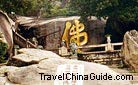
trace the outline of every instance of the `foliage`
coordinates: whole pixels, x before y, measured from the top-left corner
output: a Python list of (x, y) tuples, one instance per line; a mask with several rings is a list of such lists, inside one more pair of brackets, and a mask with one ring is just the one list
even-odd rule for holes
[[(43, 16), (49, 17), (62, 16), (66, 16), (67, 12), (68, 14), (68, 9), (66, 7), (62, 8), (60, 4), (52, 3), (50, 3), (50, 7), (48, 11), (47, 12), (45, 8), (44, 10), (46, 11), (43, 13)], [(60, 3), (60, 2), (59, 1), (59, 3)]]
[[(23, 15), (40, 15), (40, 14), (45, 17), (57, 16), (76, 15), (76, 14), (80, 15), (84, 19), (89, 16), (106, 17), (115, 17), (123, 21), (131, 21), (138, 20), (138, 0), (0, 0), (0, 8), (8, 13), (15, 12), (16, 14)], [(71, 2), (71, 7), (70, 5)]]
[(35, 9), (35, 4), (36, 6), (35, 2), (36, 4), (36, 0), (0, 0), (0, 8), (8, 13), (15, 12), (16, 14), (23, 15), (27, 15), (30, 11)]
[(138, 0), (71, 0), (72, 6), (75, 6), (73, 7), (77, 9), (75, 10), (79, 10), (78, 14), (79, 14), (83, 17), (85, 18), (89, 16), (105, 17), (110, 17), (108, 18), (113, 17), (118, 18), (123, 21), (133, 21), (138, 20)]
[(2, 42), (0, 42), (0, 63), (4, 63), (5, 61), (5, 57), (4, 57), (6, 53), (6, 51), (8, 47), (8, 45), (6, 43)]
[(75, 10), (78, 10), (78, 16), (79, 14), (82, 18), (82, 20), (86, 22), (87, 29), (89, 30), (89, 23), (88, 25), (86, 21), (89, 19), (86, 19), (90, 16), (95, 16), (99, 18), (100, 19), (102, 17), (107, 19), (105, 30), (105, 34), (110, 34), (113, 36), (111, 37), (113, 42), (121, 42), (123, 40), (123, 36), (126, 31), (134, 29), (138, 30), (138, 0), (71, 0), (71, 7), (75, 8)]
[[(49, 6), (50, 4), (50, 7), (48, 13), (45, 9), (44, 16), (47, 17), (51, 17), (64, 16), (69, 16), (76, 15), (76, 10), (72, 10), (70, 7), (70, 2), (67, 1), (69, 0), (55, 0), (52, 2), (50, 2)], [(66, 1), (66, 2), (65, 3), (65, 1)]]
[(109, 34), (106, 34), (105, 37), (111, 37), (113, 35)]
[(32, 16), (50, 17), (61, 16), (71, 15), (75, 13), (75, 12), (70, 9), (69, 10), (69, 5), (68, 0), (0, 0), (0, 9), (1, 9), (7, 12), (8, 13), (14, 12), (19, 15)]
[(38, 12), (43, 5), (44, 2), (45, 4), (47, 0), (0, 0), (0, 8), (8, 13), (15, 12), (16, 14), (23, 15), (34, 15), (38, 14)]

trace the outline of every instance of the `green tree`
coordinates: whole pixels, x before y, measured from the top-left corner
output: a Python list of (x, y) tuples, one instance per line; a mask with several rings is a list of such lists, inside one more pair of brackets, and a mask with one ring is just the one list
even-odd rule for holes
[(83, 18), (85, 15), (85, 18), (89, 16), (105, 17), (115, 17), (120, 19), (124, 21), (133, 21), (138, 20), (138, 0), (71, 0), (72, 6), (72, 7), (76, 8), (77, 11), (78, 9), (78, 14), (80, 14)]
[[(74, 15), (77, 13), (75, 11), (77, 10), (73, 10), (70, 8), (70, 4), (69, 0), (52, 0), (51, 2), (50, 0), (49, 8), (47, 12), (45, 9), (44, 16), (48, 17), (52, 17), (63, 16), (69, 16)], [(47, 7), (47, 6), (46, 5), (46, 7)]]
[(45, 7), (50, 4), (48, 0), (0, 0), (0, 9), (3, 10), (8, 13), (14, 12), (19, 15), (28, 15), (26, 16), (30, 15), (33, 16), (34, 14), (34, 16), (38, 15), (40, 11), (42, 8), (48, 9), (50, 8)]
[[(92, 16), (97, 16), (99, 18), (104, 17), (102, 18), (106, 18), (108, 17), (106, 25), (105, 33), (108, 34), (113, 34), (112, 38), (113, 37), (114, 38), (114, 36), (118, 36), (120, 37), (119, 41), (121, 41), (125, 32), (132, 29), (138, 29), (138, 0), (71, 0), (72, 7), (76, 8), (77, 11), (78, 9), (78, 15), (80, 15), (84, 21), (87, 21), (87, 17)], [(115, 40), (115, 39), (111, 39), (114, 40)]]
[(37, 16), (41, 15), (41, 17), (49, 17), (62, 16), (71, 15), (75, 13), (76, 12), (72, 11), (73, 10), (69, 8), (69, 4), (70, 6), (69, 2), (68, 4), (69, 0), (0, 0), (0, 9), (6, 11), (8, 13), (14, 12), (19, 15), (32, 16)]

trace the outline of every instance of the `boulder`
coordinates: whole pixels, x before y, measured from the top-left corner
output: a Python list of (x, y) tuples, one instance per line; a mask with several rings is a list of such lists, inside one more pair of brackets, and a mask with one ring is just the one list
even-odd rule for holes
[(96, 20), (91, 20), (87, 23), (89, 23), (89, 28), (88, 26), (89, 29), (87, 33), (88, 33), (88, 38), (89, 36), (88, 43), (86, 44), (91, 45), (94, 44), (92, 45), (99, 44), (100, 44), (104, 42), (105, 40), (105, 32), (104, 34), (105, 30), (104, 27), (105, 29), (105, 24), (106, 24), (103, 20), (95, 19)]
[(0, 77), (0, 85), (4, 85), (6, 81), (6, 77)]
[(122, 55), (124, 56), (124, 60), (127, 65), (131, 67), (134, 71), (138, 71), (138, 32), (135, 30), (131, 30), (133, 31), (126, 32), (124, 36), (123, 44), (122, 51)]
[[(19, 66), (25, 65), (26, 63), (34, 61), (38, 63), (36, 63), (21, 67), (16, 67), (12, 66), (11, 65), (11, 69), (10, 66), (3, 66), (0, 68), (0, 72), (4, 73), (2, 74), (5, 76), (1, 76), (1, 80), (4, 81), (0, 83), (0, 85), (5, 85), (3, 84), (12, 85), (62, 85), (66, 84), (67, 85), (71, 83), (74, 84), (72, 83), (79, 85), (130, 85), (131, 83), (127, 80), (114, 80), (117, 75), (119, 75), (121, 74), (117, 73), (106, 66), (104, 65), (88, 62), (76, 60), (65, 59), (59, 56), (52, 52), (38, 49), (32, 49), (28, 48), (30, 49), (20, 49), (19, 52), (20, 54), (18, 55), (13, 57), (12, 59), (14, 59), (18, 60), (18, 62), (11, 61), (15, 64), (20, 64)], [(113, 77), (110, 79), (103, 79), (102, 80), (103, 76), (108, 77), (109, 75)], [(73, 80), (67, 80), (67, 78), (73, 76), (71, 75), (75, 75), (75, 77), (73, 77)], [(79, 79), (78, 75), (82, 75), (81, 79)], [(84, 75), (88, 76), (87, 77), (84, 81)], [(96, 79), (96, 75), (100, 76), (102, 76), (98, 78), (98, 76)], [(9, 69), (7, 70), (1, 71), (4, 69)], [(18, 56), (21, 55), (22, 55), (22, 57)], [(70, 74), (68, 77), (67, 74)], [(22, 64), (19, 63), (22, 62)], [(64, 79), (63, 77), (64, 75)], [(91, 75), (91, 79), (90, 77)], [(13, 67), (13, 70), (12, 68)]]
[(20, 84), (16, 84), (11, 82), (6, 78), (8, 77), (0, 77), (0, 85), (18, 85)]
[[(102, 80), (96, 80), (98, 79), (90, 80), (88, 77), (88, 80), (82, 80), (84, 81), (79, 80), (77, 85), (130, 85), (130, 82), (125, 80), (114, 80), (115, 76), (118, 75), (120, 75), (106, 66), (94, 63), (84, 62), (85, 61), (72, 60), (60, 58), (48, 58), (50, 59), (46, 59), (39, 62), (39, 64), (32, 65), (24, 67), (20, 67), (20, 69), (15, 71), (15, 70), (8, 72), (7, 76), (10, 81), (16, 83), (16, 84), (25, 85), (62, 85), (66, 83), (70, 84), (68, 83), (70, 82), (65, 79), (64, 81), (63, 75), (69, 72), (71, 73), (75, 73), (76, 72), (82, 75), (88, 75), (92, 73), (96, 75), (103, 75), (107, 74), (108, 75), (112, 75), (113, 80), (106, 80), (100, 79)], [(60, 80), (56, 78), (56, 80), (53, 79), (53, 76), (54, 76), (58, 75), (57, 76), (61, 75), (63, 79)], [(51, 77), (45, 76), (45, 80), (43, 75), (44, 72), (44, 75), (54, 75)], [(52, 80), (47, 80), (50, 79)], [(74, 82), (73, 80), (72, 83)]]
[(18, 67), (10, 66), (1, 66), (0, 69), (0, 77), (5, 77), (8, 71), (9, 72), (10, 71), (20, 69)]
[(34, 57), (38, 57), (49, 58), (59, 58), (61, 57), (56, 54), (50, 51), (43, 50), (39, 49), (27, 48), (23, 48), (19, 50), (18, 49), (19, 54), (25, 54), (30, 55)]
[(60, 56), (56, 55), (56, 54), (50, 51), (47, 51), (39, 49), (35, 49), (29, 48), (28, 49), (24, 48), (19, 50), (18, 49), (19, 55), (13, 56), (12, 59), (11, 58), (8, 64), (8, 65), (19, 66), (19, 67), (22, 66), (26, 66), (34, 64), (37, 64), (42, 60), (50, 58), (60, 58)]
[(7, 72), (15, 70), (15, 72), (18, 68), (19, 67), (9, 66), (1, 66), (0, 69), (0, 85), (18, 85), (20, 84), (15, 84), (11, 82), (7, 79)]

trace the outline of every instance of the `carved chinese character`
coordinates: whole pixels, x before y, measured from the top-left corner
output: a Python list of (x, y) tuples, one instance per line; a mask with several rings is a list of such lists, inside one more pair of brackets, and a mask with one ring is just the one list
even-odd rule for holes
[[(70, 44), (73, 40), (78, 46), (86, 44), (88, 40), (88, 37), (86, 32), (82, 32), (84, 29), (84, 24), (80, 23), (78, 20), (74, 20), (75, 24), (71, 27), (70, 32), (71, 37), (70, 40)], [(82, 39), (81, 40), (81, 38), (82, 38)]]
[(63, 36), (62, 35), (62, 40), (65, 40), (67, 47), (69, 46), (69, 42), (70, 44), (73, 40), (78, 46), (86, 44), (88, 40), (88, 36), (86, 32), (82, 32), (84, 31), (84, 24), (80, 23), (78, 20), (74, 20), (74, 24), (72, 26), (71, 22), (66, 22), (66, 24)]

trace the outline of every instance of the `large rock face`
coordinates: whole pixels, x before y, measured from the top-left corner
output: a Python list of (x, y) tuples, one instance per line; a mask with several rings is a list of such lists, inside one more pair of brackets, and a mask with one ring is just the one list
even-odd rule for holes
[(94, 44), (92, 45), (96, 44), (100, 44), (104, 42), (105, 40), (105, 30), (104, 32), (105, 22), (104, 21), (98, 19), (94, 20), (89, 21), (89, 25), (90, 24), (88, 32), (87, 31), (89, 39), (87, 40), (89, 40), (88, 43), (89, 45)]
[[(9, 71), (5, 71), (1, 74), (6, 74), (3, 78), (2, 76), (3, 81), (7, 83), (7, 79), (6, 81), (7, 78), (11, 84), (8, 85), (12, 85), (34, 85), (66, 85), (64, 84), (68, 85), (69, 83), (70, 82), (79, 83), (76, 85), (130, 85), (130, 82), (125, 80), (114, 80), (117, 75), (120, 75), (106, 66), (94, 63), (91, 63), (82, 61), (65, 59), (60, 57), (54, 53), (47, 51), (36, 49), (22, 49), (18, 51), (22, 54), (17, 55), (12, 58), (19, 60), (18, 61), (16, 64), (17, 64), (21, 62), (24, 63), (32, 62), (32, 60), (38, 61), (37, 62), (37, 63), (30, 65), (29, 63), (27, 66), (21, 67), (17, 67), (19, 68), (14, 67), (14, 69), (10, 70), (8, 67)], [(77, 76), (76, 79), (80, 81), (75, 81), (75, 78), (76, 77), (74, 77), (73, 81), (67, 81), (67, 79), (65, 79), (72, 76), (70, 75), (66, 77), (67, 74), (68, 73), (76, 75), (74, 76), (80, 75), (85, 76), (83, 75), (88, 75), (88, 79), (87, 77), (86, 80), (82, 80), (80, 77), (81, 80), (77, 79)], [(101, 75), (103, 79), (104, 74), (105, 75), (109, 76), (110, 75), (112, 76), (111, 80), (107, 79), (107, 80), (96, 78), (96, 75)], [(46, 76), (44, 78), (44, 75), (49, 75), (49, 76)], [(7, 67), (4, 67), (0, 69), (3, 69)], [(54, 76), (56, 76), (57, 74), (57, 77), (53, 77)], [(90, 75), (91, 73), (91, 77), (90, 79)], [(50, 74), (52, 76), (50, 77)], [(55, 78), (57, 79), (55, 80), (54, 80)], [(21, 55), (23, 56), (18, 56)], [(39, 57), (41, 58), (36, 58)], [(63, 77), (64, 74), (64, 79)], [(5, 84), (0, 84), (3, 85)], [(95, 80), (94, 78), (95, 76)], [(24, 57), (26, 58), (23, 58)], [(59, 76), (60, 75), (62, 76)], [(12, 84), (13, 83), (15, 84)]]
[[(47, 81), (48, 77), (49, 76), (45, 77), (45, 81), (43, 76), (41, 81), (41, 75), (38, 73), (44, 73), (46, 75), (57, 75), (57, 72), (62, 73), (63, 72), (65, 71), (61, 70), (60, 71), (58, 67), (61, 65), (70, 65), (70, 66), (74, 64), (76, 65), (80, 65), (84, 66), (84, 70), (78, 70), (84, 72), (84, 75), (89, 75), (90, 73), (94, 73), (96, 75), (106, 74), (107, 72), (107, 75), (112, 75), (113, 79), (114, 79), (116, 75), (120, 75), (119, 74), (113, 71), (106, 66), (101, 65), (93, 63), (89, 63), (81, 61), (74, 60), (62, 59), (47, 59), (49, 60), (44, 60), (39, 63), (40, 64), (28, 66), (26, 67), (21, 67), (19, 70), (13, 71), (8, 72), (8, 79), (12, 82), (16, 83), (17, 84), (24, 85), (63, 85), (63, 83), (61, 84), (62, 83), (59, 84), (59, 82), (61, 82), (61, 80), (57, 80), (57, 81), (53, 79), (53, 77), (52, 76), (52, 80), (48, 80)], [(84, 80), (82, 84), (83, 85), (130, 85), (129, 81), (121, 80), (92, 80), (88, 79), (90, 80)], [(67, 68), (63, 70), (69, 70)], [(54, 83), (57, 82), (57, 84)], [(65, 81), (63, 80), (64, 83)], [(61, 67), (60, 69), (62, 69)], [(74, 70), (73, 68), (72, 70)], [(59, 74), (61, 75), (63, 74)]]
[(14, 27), (15, 23), (8, 17), (8, 15), (0, 10), (0, 22), (1, 20), (0, 25), (0, 32), (3, 33), (3, 36), (5, 40), (8, 45), (8, 50), (7, 48), (8, 53), (11, 53), (13, 45), (13, 38), (12, 33), (12, 29), (14, 29)]
[(138, 32), (135, 30), (131, 30), (133, 31), (127, 32), (126, 33), (124, 36), (123, 47), (122, 52), (123, 50), (123, 55), (126, 63), (130, 66), (136, 71), (138, 71)]
[[(47, 20), (38, 20), (36, 21), (36, 19), (19, 16), (18, 15), (17, 21), (18, 21), (20, 25), (22, 25), (21, 29), (20, 29), (22, 33), (25, 38), (31, 38), (30, 34), (33, 34), (32, 31), (33, 30), (34, 30), (35, 36), (37, 36), (37, 38), (39, 45), (42, 45), (45, 49), (50, 50), (54, 52), (57, 52), (58, 54), (57, 50), (61, 44), (61, 39), (63, 35), (65, 30), (66, 22), (68, 22), (68, 21), (72, 23), (71, 25), (73, 26), (74, 25), (76, 26), (73, 21), (74, 19), (79, 20), (80, 17), (79, 16), (75, 16), (63, 18), (58, 18)], [(105, 22), (102, 20), (100, 20), (95, 17), (94, 17), (88, 22), (89, 24), (90, 25), (86, 27), (90, 28), (87, 30), (85, 25), (85, 30), (83, 31), (88, 30), (86, 31), (88, 35), (88, 43), (86, 44), (98, 44), (103, 43), (105, 39), (104, 32)], [(69, 36), (68, 38), (70, 38), (70, 36), (73, 36), (68, 34), (70, 33), (67, 33), (65, 34)], [(31, 29), (26, 29), (26, 27), (28, 27)], [(37, 28), (38, 29), (35, 29), (33, 28)], [(83, 37), (82, 40), (80, 41), (83, 41)], [(81, 20), (80, 23), (82, 23)], [(36, 22), (37, 22), (38, 23), (33, 23)], [(31, 26), (32, 28), (30, 28)], [(67, 39), (69, 40), (71, 39)]]

